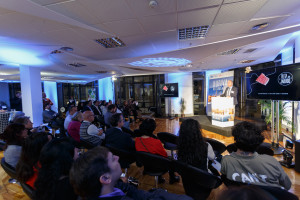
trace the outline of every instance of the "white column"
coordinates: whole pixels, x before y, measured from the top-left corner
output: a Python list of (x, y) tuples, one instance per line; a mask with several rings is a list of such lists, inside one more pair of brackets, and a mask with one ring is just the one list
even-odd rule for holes
[(186, 116), (190, 116), (194, 115), (193, 102), (193, 79), (192, 72), (188, 72), (186, 73), (173, 73), (165, 74), (165, 83), (178, 83), (178, 97), (173, 97), (171, 98), (169, 97), (165, 99), (166, 109), (165, 108), (167, 116), (168, 114), (169, 107), (168, 98), (172, 99), (171, 100), (171, 110), (170, 108), (171, 113), (170, 113), (172, 116), (176, 114), (181, 114), (180, 108), (181, 108), (180, 102), (181, 98), (183, 98), (185, 102), (186, 109), (185, 109), (184, 113)]
[(53, 104), (51, 108), (53, 111), (58, 112), (58, 103), (57, 88), (57, 84), (56, 82), (44, 81), (44, 91), (48, 99), (49, 98), (53, 103)]
[(42, 93), (41, 80), (40, 69), (38, 68), (25, 66), (21, 66), (20, 69), (20, 77), (21, 85), (22, 99), (23, 113), (24, 111), (25, 115), (30, 117), (34, 125), (33, 126), (35, 127), (40, 125), (43, 123), (42, 114), (43, 109), (42, 98)]
[(112, 100), (114, 103), (114, 82), (111, 77), (106, 77), (108, 78), (99, 79), (98, 82), (98, 88), (99, 96), (99, 100), (105, 100), (107, 101)]

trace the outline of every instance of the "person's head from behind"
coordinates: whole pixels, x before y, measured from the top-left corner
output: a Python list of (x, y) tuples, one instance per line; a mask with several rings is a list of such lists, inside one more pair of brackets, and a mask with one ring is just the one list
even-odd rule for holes
[(202, 135), (201, 127), (198, 121), (197, 121), (193, 119), (187, 119), (182, 122), (179, 132), (178, 151), (178, 158), (188, 163), (192, 163), (195, 161), (192, 159), (198, 159), (206, 163), (206, 161), (205, 155), (207, 155), (207, 146), (205, 141)]
[(16, 167), (17, 174), (18, 178), (19, 181), (26, 182), (29, 178), (33, 176), (34, 173), (33, 168), (37, 163), (38, 162), (41, 150), (45, 144), (51, 140), (52, 138), (51, 136), (44, 132), (40, 132), (38, 133), (34, 133), (27, 137), (24, 142), (22, 146), (22, 150), (20, 159)]
[(21, 98), (21, 91), (17, 91), (15, 94), (15, 95), (17, 98)]
[(83, 114), (79, 111), (75, 113), (72, 118), (72, 121), (76, 121), (81, 122), (83, 121)]
[(115, 113), (116, 111), (116, 106), (113, 104), (112, 104), (108, 106), (108, 111), (112, 113)]
[(57, 139), (54, 139), (49, 142), (43, 147), (41, 151), (39, 160), (41, 165), (41, 169), (39, 170), (38, 177), (35, 183), (36, 191), (36, 198), (40, 200), (49, 199), (54, 199), (54, 196), (56, 189), (57, 182), (64, 178), (64, 177), (68, 177), (70, 169), (72, 165), (74, 160), (78, 158), (78, 149), (74, 145), (74, 141), (68, 138), (61, 138)]
[(15, 118), (13, 122), (16, 123), (23, 124), (27, 130), (28, 128), (29, 130), (33, 128), (33, 124), (30, 119), (30, 117), (26, 116), (22, 116)]
[(141, 134), (151, 137), (153, 136), (153, 133), (156, 128), (156, 123), (154, 119), (148, 118), (146, 119), (140, 124), (139, 129), (141, 133)]
[(12, 123), (7, 126), (4, 131), (0, 136), (6, 143), (8, 145), (19, 145), (21, 146), (24, 140), (28, 135), (28, 131), (23, 124), (16, 123)]
[(120, 128), (124, 126), (124, 118), (122, 114), (120, 113), (115, 113), (117, 114), (113, 114), (111, 117), (110, 122), (113, 127), (118, 127)]
[(50, 102), (46, 102), (44, 106), (44, 109), (47, 110), (51, 110), (51, 106)]
[(120, 177), (121, 173), (122, 173), (120, 165), (118, 161), (118, 156), (115, 156), (104, 147), (97, 146), (83, 154), (74, 163), (70, 171), (70, 181), (76, 193), (80, 196), (85, 198), (88, 197), (97, 197), (104, 194), (103, 192), (106, 188), (114, 186)]
[(252, 186), (229, 187), (229, 188), (224, 190), (217, 195), (217, 200), (261, 200), (275, 200), (275, 198), (267, 192), (264, 190), (263, 190), (256, 186), (250, 185)]
[(94, 117), (95, 117), (93, 112), (91, 111), (85, 111), (83, 114), (83, 119), (86, 121), (93, 122), (94, 121)]
[(69, 108), (69, 114), (72, 115), (77, 112), (77, 106), (71, 105)]
[(232, 80), (228, 80), (227, 85), (228, 87), (232, 87), (233, 85), (233, 81)]
[(244, 121), (235, 125), (232, 130), (232, 134), (234, 138), (236, 147), (242, 151), (249, 152), (255, 152), (258, 146), (263, 142), (264, 138), (263, 134), (262, 136), (262, 131), (258, 128), (252, 123)]

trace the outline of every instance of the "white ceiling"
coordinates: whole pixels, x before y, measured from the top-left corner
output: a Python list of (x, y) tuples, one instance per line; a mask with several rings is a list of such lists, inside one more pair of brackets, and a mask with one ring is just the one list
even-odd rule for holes
[[(294, 0), (155, 0), (159, 4), (152, 9), (149, 5), (150, 0), (10, 0), (0, 0), (0, 80), (19, 80), (19, 65), (37, 67), (41, 68), (43, 80), (67, 80), (71, 81), (82, 80), (89, 81), (114, 75), (128, 75), (151, 74), (186, 71), (200, 71), (214, 69), (226, 69), (247, 66), (250, 64), (239, 64), (240, 61), (249, 59), (255, 60), (251, 65), (273, 60), (282, 49), (293, 43), (296, 32), (300, 30), (300, 0)], [(190, 60), (192, 64), (192, 68), (186, 68), (182, 66), (142, 67), (128, 64), (146, 58), (182, 58)], [(206, 25), (210, 26), (206, 38), (187, 40), (178, 40), (178, 29)], [(109, 49), (95, 42), (95, 39), (109, 38), (118, 36), (127, 46)], [(259, 31), (251, 30), (252, 26), (266, 22), (270, 24), (267, 28)], [(58, 54), (51, 54), (51, 52), (65, 46), (74, 48), (72, 52), (62, 51)], [(235, 48), (241, 49), (236, 55), (219, 55), (220, 53)], [(73, 63), (80, 63), (87, 66), (77, 68), (67, 65)], [(243, 53), (249, 48), (258, 48), (251, 53)]]

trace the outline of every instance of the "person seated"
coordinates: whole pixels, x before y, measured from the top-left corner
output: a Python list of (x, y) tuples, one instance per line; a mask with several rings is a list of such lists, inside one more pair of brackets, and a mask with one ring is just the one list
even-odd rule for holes
[(37, 132), (37, 128), (33, 128), (33, 124), (30, 119), (30, 117), (26, 116), (21, 116), (19, 117), (15, 117), (13, 121), (13, 123), (19, 123), (24, 125), (28, 132), (28, 135), (30, 135), (34, 132)]
[(21, 156), (18, 163), (16, 167), (17, 179), (19, 181), (27, 184), (33, 188), (34, 188), (34, 182), (36, 181), (38, 173), (39, 168), (41, 167), (39, 163), (39, 158), (42, 147), (52, 139), (52, 137), (46, 133), (42, 132), (38, 132), (40, 133), (34, 133), (27, 137), (24, 142), (22, 146), (22, 149)]
[[(145, 119), (139, 127), (139, 130), (142, 135), (142, 137), (137, 137), (135, 141), (135, 145), (136, 151), (140, 151), (147, 152), (153, 154), (159, 155), (164, 157), (168, 157), (167, 153), (163, 146), (161, 142), (153, 133), (156, 128), (156, 124), (154, 120), (149, 118)], [(175, 176), (174, 172), (170, 169), (169, 174), (170, 178), (169, 183), (172, 184), (176, 182), (179, 182), (179, 176)], [(163, 178), (159, 177), (159, 182), (164, 182)]]
[(92, 106), (92, 100), (87, 100), (89, 101), (86, 101), (83, 108), (83, 112), (86, 111), (92, 111), (93, 113)]
[(28, 131), (23, 124), (22, 124), (12, 123), (14, 124), (10, 124), (7, 126), (2, 134), (0, 134), (0, 138), (6, 142), (6, 147), (4, 153), (5, 162), (14, 168), (16, 168), (16, 166), (21, 156), (22, 144), (27, 136), (28, 136)]
[(105, 115), (104, 114), (104, 118), (105, 124), (110, 126), (111, 128), (111, 125), (110, 120), (112, 115), (116, 113), (116, 109), (117, 109), (115, 105), (113, 104), (112, 104), (108, 106), (108, 109)]
[(169, 193), (162, 189), (158, 189), (153, 192), (148, 192), (141, 190), (139, 190), (135, 187), (127, 183), (123, 183), (123, 182), (119, 180), (122, 172), (121, 167), (118, 161), (119, 157), (114, 155), (105, 148), (103, 147), (96, 147), (81, 155), (74, 163), (70, 171), (70, 181), (76, 193), (83, 198), (88, 200), (105, 199), (117, 200), (122, 199), (132, 199), (136, 200), (153, 199), (164, 199), (173, 200), (178, 199), (185, 200), (189, 200), (193, 199), (185, 195), (181, 195), (173, 194)]
[(60, 138), (58, 139), (53, 139), (43, 147), (40, 156), (40, 160), (39, 160), (41, 167), (39, 170), (37, 179), (34, 185), (36, 189), (35, 195), (35, 199), (42, 200), (77, 200), (77, 196), (74, 192), (69, 180), (69, 172), (73, 163), (78, 157), (78, 149), (74, 145), (70, 138)]
[(49, 98), (48, 99), (45, 92), (42, 93), (43, 102), (43, 106), (44, 110), (46, 106), (48, 104), (50, 104), (52, 107), (53, 103)]
[(291, 186), (291, 182), (289, 178), (282, 168), (280, 164), (276, 159), (271, 156), (262, 154), (258, 154), (256, 151), (257, 147), (264, 141), (264, 137), (261, 130), (259, 129), (253, 124), (249, 122), (242, 122), (235, 125), (232, 132), (237, 150), (230, 155), (224, 156), (221, 163), (221, 173), (226, 176), (226, 178), (233, 181), (246, 183), (255, 185), (266, 186), (283, 187), (288, 190)]
[(61, 133), (64, 129), (64, 120), (59, 118), (59, 114), (52, 110), (51, 111), (51, 107), (50, 103), (46, 103), (45, 110), (43, 112), (43, 123), (50, 123), (52, 128), (59, 128), (61, 131)]
[(203, 170), (205, 171), (209, 171), (208, 168), (208, 161), (210, 160), (214, 162), (215, 156), (214, 152), (210, 144), (206, 142), (204, 138), (203, 138), (201, 126), (200, 126), (199, 122), (193, 119), (188, 119), (183, 121), (180, 127), (179, 133), (178, 150), (178, 160), (198, 168)]
[(77, 112), (77, 107), (75, 106), (70, 106), (69, 109), (69, 113), (67, 117), (65, 118), (64, 123), (64, 129), (67, 130), (68, 128), (69, 123), (73, 120), (72, 119), (73, 115)]
[(81, 112), (79, 111), (75, 113), (72, 118), (72, 121), (69, 123), (68, 128), (67, 130), (69, 135), (77, 142), (80, 142), (80, 129), (81, 123), (83, 120), (83, 116)]
[(135, 144), (132, 138), (131, 139), (131, 135), (122, 131), (122, 127), (124, 126), (124, 118), (122, 114), (118, 113), (117, 113), (113, 115), (112, 114), (110, 122), (112, 126), (112, 128), (108, 129), (106, 132), (106, 136), (105, 141), (106, 145), (110, 145), (116, 148), (126, 151), (131, 152), (135, 152)]
[(96, 146), (99, 145), (101, 145), (102, 141), (105, 139), (105, 135), (103, 132), (103, 130), (98, 128), (93, 124), (92, 123), (94, 120), (94, 113), (91, 111), (85, 111), (83, 114), (83, 121), (80, 127), (80, 138), (89, 142)]
[(91, 108), (92, 108), (93, 113), (94, 111), (95, 116), (103, 116), (102, 112), (99, 106), (100, 105), (100, 101), (99, 100), (95, 100), (94, 103)]
[(106, 112), (108, 112), (108, 107), (110, 104), (108, 102), (106, 103), (102, 106), (101, 107), (103, 116), (105, 116)]

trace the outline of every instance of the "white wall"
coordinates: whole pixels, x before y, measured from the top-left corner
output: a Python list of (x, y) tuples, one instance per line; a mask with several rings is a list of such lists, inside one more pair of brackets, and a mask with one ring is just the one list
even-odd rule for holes
[(57, 88), (57, 84), (56, 82), (44, 81), (44, 91), (48, 99), (49, 98), (53, 103), (53, 104), (51, 108), (53, 111), (58, 112), (58, 103)]
[(108, 78), (99, 79), (98, 82), (98, 88), (99, 96), (99, 100), (105, 100), (107, 101), (112, 100), (114, 103), (114, 82), (111, 77), (106, 77)]
[(192, 72), (189, 72), (185, 73), (173, 73), (165, 74), (165, 83), (178, 83), (178, 90), (179, 97), (166, 98), (165, 97), (166, 109), (166, 115), (170, 114), (169, 113), (169, 98), (171, 99), (171, 114), (172, 116), (176, 114), (181, 114), (180, 107), (181, 109), (180, 102), (181, 98), (184, 98), (186, 108), (184, 112), (185, 116), (191, 116), (194, 114), (193, 109), (193, 79)]

